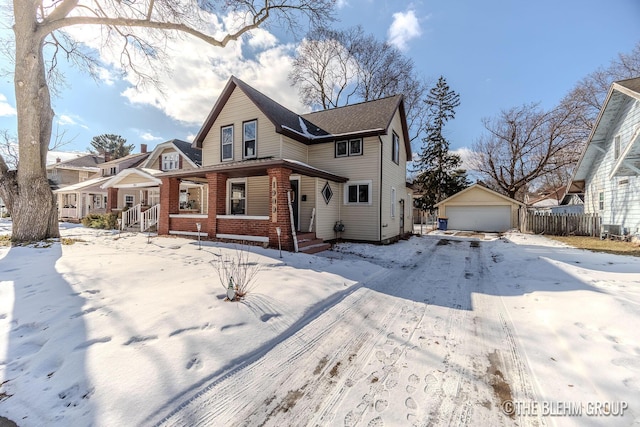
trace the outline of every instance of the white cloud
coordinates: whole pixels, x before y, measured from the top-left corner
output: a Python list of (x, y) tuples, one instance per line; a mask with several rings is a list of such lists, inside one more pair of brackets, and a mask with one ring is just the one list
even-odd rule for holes
[(0, 117), (9, 116), (13, 116), (17, 115), (16, 109), (11, 105), (9, 104), (7, 99), (5, 95), (4, 94), (0, 94)]
[(63, 126), (78, 126), (88, 130), (88, 126), (84, 125), (85, 124), (80, 123), (81, 119), (79, 116), (75, 116), (64, 114), (62, 114), (58, 116), (57, 124)]
[(111, 87), (114, 83), (114, 79), (111, 72), (108, 69), (104, 68), (100, 68), (98, 71), (99, 78), (101, 82)]
[[(185, 124), (198, 125), (203, 123), (229, 78), (234, 75), (294, 111), (305, 111), (295, 89), (289, 86), (288, 78), (295, 46), (279, 44), (275, 36), (263, 29), (258, 29), (239, 40), (230, 42), (225, 48), (214, 47), (196, 38), (184, 36), (170, 38), (162, 45), (164, 55), (155, 61), (160, 71), (158, 77), (161, 83), (161, 90), (155, 87), (137, 85), (136, 75), (129, 74), (124, 78), (131, 85), (120, 94), (133, 104), (144, 106), (152, 106), (160, 110), (169, 117)], [(115, 71), (119, 71), (120, 53), (116, 47), (102, 46), (97, 28), (77, 26), (69, 28), (75, 38), (98, 50), (104, 63)], [(217, 35), (223, 34), (224, 29), (238, 26), (234, 16), (226, 16), (221, 20), (211, 14), (210, 31)], [(133, 57), (137, 67), (141, 73), (153, 74), (152, 68), (139, 57)], [(253, 50), (251, 59), (245, 58), (242, 51), (246, 42)]]
[(402, 50), (407, 50), (407, 43), (411, 40), (420, 36), (422, 32), (419, 21), (415, 14), (415, 10), (409, 10), (405, 12), (398, 12), (393, 14), (393, 21), (388, 31), (388, 42)]
[(336, 3), (336, 7), (337, 9), (341, 9), (349, 5), (348, 0), (337, 0)]
[(155, 136), (149, 132), (144, 132), (139, 135), (142, 140), (150, 142), (152, 141), (156, 141), (163, 140), (163, 138), (161, 137)]

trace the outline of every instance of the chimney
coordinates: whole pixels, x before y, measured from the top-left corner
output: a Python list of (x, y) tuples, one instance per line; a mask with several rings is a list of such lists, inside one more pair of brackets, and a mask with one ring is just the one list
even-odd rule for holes
[(140, 148), (141, 153), (147, 153), (147, 144), (142, 144), (141, 143)]
[(61, 162), (61, 158), (59, 157), (56, 158), (56, 163), (60, 163)]

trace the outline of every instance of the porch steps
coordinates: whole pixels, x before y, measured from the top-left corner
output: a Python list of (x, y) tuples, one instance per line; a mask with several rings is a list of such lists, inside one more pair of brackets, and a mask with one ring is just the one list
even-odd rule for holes
[(330, 248), (332, 246), (328, 243), (325, 243), (322, 239), (318, 239), (315, 233), (301, 233), (297, 234), (298, 246), (299, 252), (310, 254), (312, 254), (324, 251)]

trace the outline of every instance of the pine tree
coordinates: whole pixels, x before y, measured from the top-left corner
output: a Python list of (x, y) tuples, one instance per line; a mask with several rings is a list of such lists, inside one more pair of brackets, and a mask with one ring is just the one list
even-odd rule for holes
[(111, 134), (103, 134), (98, 136), (93, 137), (89, 150), (94, 153), (105, 156), (105, 160), (112, 160), (124, 157), (130, 154), (136, 146), (133, 144), (126, 144), (126, 139), (119, 135)]
[(417, 207), (423, 210), (432, 211), (437, 203), (465, 188), (470, 184), (466, 176), (466, 171), (460, 168), (462, 162), (460, 156), (449, 152), (449, 141), (443, 136), (443, 128), (448, 121), (455, 118), (455, 108), (460, 105), (460, 96), (447, 85), (445, 77), (441, 76), (435, 86), (430, 89), (426, 101), (429, 113), (429, 118), (425, 129), (426, 137), (422, 139), (423, 145), (416, 166), (418, 174), (416, 182), (422, 195), (417, 201)]

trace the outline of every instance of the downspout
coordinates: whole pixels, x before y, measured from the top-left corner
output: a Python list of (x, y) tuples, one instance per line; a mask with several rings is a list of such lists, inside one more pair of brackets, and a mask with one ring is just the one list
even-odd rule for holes
[(383, 147), (383, 142), (380, 135), (378, 136), (380, 143), (380, 168), (379, 191), (379, 237), (378, 241), (381, 242), (382, 240), (382, 198), (383, 184), (382, 186), (383, 178), (383, 156), (384, 152)]

